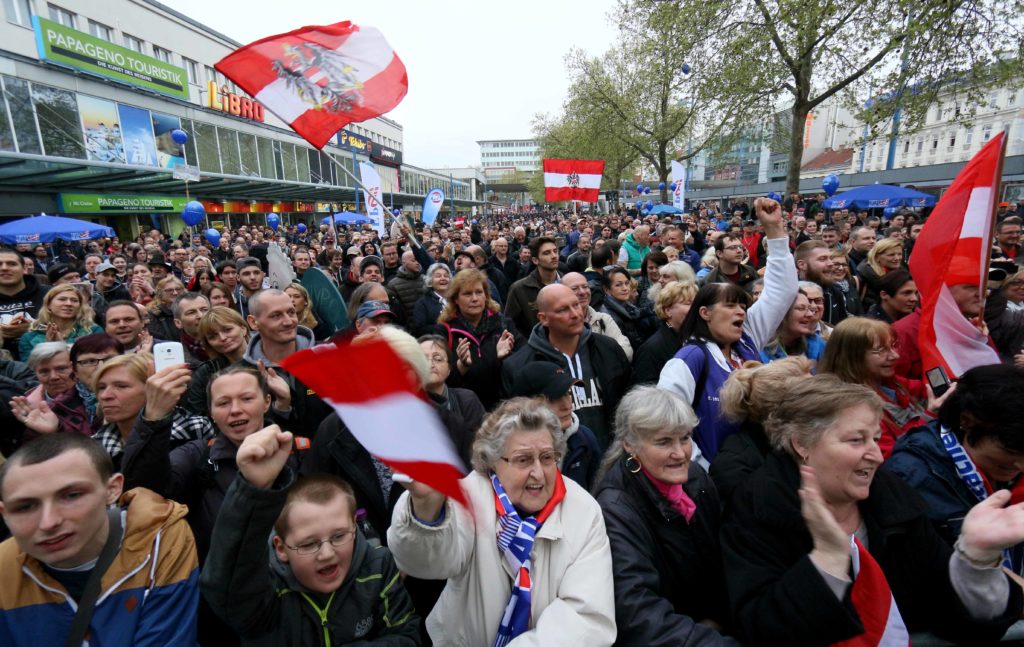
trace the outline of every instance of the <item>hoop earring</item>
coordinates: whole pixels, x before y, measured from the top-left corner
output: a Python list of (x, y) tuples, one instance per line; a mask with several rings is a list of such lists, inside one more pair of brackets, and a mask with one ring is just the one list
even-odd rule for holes
[[(627, 457), (626, 462), (626, 467), (630, 472), (635, 474), (640, 472), (642, 468), (642, 464), (635, 454), (632, 454)], [(635, 461), (636, 467), (634, 468), (630, 467), (630, 461)]]

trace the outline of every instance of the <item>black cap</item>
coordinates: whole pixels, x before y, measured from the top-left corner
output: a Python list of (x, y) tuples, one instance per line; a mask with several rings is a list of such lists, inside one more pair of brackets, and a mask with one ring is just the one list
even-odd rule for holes
[(464, 249), (456, 252), (453, 255), (452, 262), (454, 263), (461, 256), (465, 256), (469, 258), (471, 262), (475, 264), (476, 260), (472, 253)]
[(61, 263), (51, 267), (47, 273), (47, 277), (51, 285), (54, 284), (64, 276), (71, 273), (77, 273), (80, 271), (74, 266)]
[(171, 263), (167, 262), (163, 254), (158, 252), (154, 254), (147, 264), (151, 266), (155, 265), (160, 266), (166, 267), (168, 269), (172, 269), (173, 267)]
[(551, 362), (541, 361), (536, 361), (527, 364), (514, 378), (512, 389), (512, 395), (517, 397), (521, 396), (530, 397), (542, 395), (550, 399), (558, 399), (565, 395), (572, 385), (583, 385), (582, 381), (575, 378), (561, 367)]

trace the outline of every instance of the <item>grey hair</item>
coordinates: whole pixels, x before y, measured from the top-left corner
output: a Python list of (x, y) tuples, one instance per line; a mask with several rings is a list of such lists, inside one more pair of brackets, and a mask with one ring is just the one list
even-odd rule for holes
[(692, 431), (698, 425), (699, 420), (690, 405), (684, 399), (672, 392), (649, 385), (633, 387), (621, 400), (615, 413), (613, 442), (606, 453), (595, 480), (595, 485), (599, 484), (605, 475), (614, 465), (625, 456), (625, 443), (635, 446), (643, 443), (660, 431), (667, 429)]
[(822, 293), (824, 296), (824, 288), (819, 284), (812, 281), (802, 280), (798, 282), (798, 289), (806, 291), (809, 290), (815, 290)]
[(676, 281), (688, 281), (693, 283), (697, 283), (695, 273), (691, 266), (685, 262), (676, 260), (668, 263), (659, 269), (659, 273), (663, 275), (667, 273), (675, 277)]
[(504, 401), (486, 417), (477, 433), (472, 448), (472, 468), (481, 474), (488, 475), (505, 450), (505, 444), (512, 433), (519, 431), (546, 431), (550, 433), (555, 451), (565, 455), (566, 440), (558, 419), (545, 404), (542, 398), (531, 398), (519, 397)]
[(452, 274), (451, 270), (447, 264), (442, 262), (437, 262), (430, 265), (424, 277), (424, 282), (427, 288), (433, 289), (433, 272), (437, 269), (445, 269), (451, 278)]
[(832, 374), (819, 374), (810, 378), (798, 377), (790, 378), (781, 386), (786, 395), (774, 408), (763, 422), (767, 437), (774, 448), (785, 451), (798, 460), (794, 442), (810, 449), (818, 443), (827, 429), (833, 425), (852, 407), (866, 404), (880, 420), (883, 410), (883, 402), (875, 391), (863, 385), (846, 382)]
[(52, 342), (43, 342), (36, 345), (32, 350), (27, 362), (30, 368), (34, 371), (39, 365), (52, 359), (61, 353), (70, 353), (70, 347), (66, 342), (60, 341), (54, 341)]

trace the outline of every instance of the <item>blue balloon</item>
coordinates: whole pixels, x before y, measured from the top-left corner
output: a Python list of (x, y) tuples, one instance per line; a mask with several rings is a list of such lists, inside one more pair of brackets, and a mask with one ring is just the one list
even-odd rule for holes
[(638, 194), (643, 193), (644, 189), (644, 187), (642, 184), (638, 184), (636, 188), (636, 190)]
[(205, 233), (205, 237), (208, 242), (215, 247), (218, 246), (221, 238), (221, 234), (218, 230), (213, 228), (209, 228)]
[(399, 208), (393, 208), (392, 210), (392, 214), (397, 217), (401, 215), (401, 209)]
[(780, 203), (783, 201), (782, 195), (780, 193), (776, 192), (772, 192), (768, 193), (767, 196), (765, 196)]
[(664, 190), (666, 186), (665, 182), (659, 182), (659, 184), (658, 186), (659, 190)]
[(642, 208), (643, 204), (641, 200), (640, 202), (639, 199), (635, 204), (635, 206), (638, 210)]
[(689, 74), (691, 69), (689, 65), (685, 63), (681, 66), (681, 71), (685, 74)]
[(201, 202), (193, 200), (187, 203), (181, 214), (182, 220), (189, 226), (194, 226), (202, 222), (205, 217), (206, 213), (205, 209)]
[(653, 201), (649, 200), (648, 200), (645, 205), (646, 209), (650, 210), (651, 209), (652, 209), (654, 205)]
[(271, 214), (267, 214), (267, 224), (276, 232), (278, 228), (280, 223), (280, 219), (278, 215), (274, 213), (269, 213)]
[(649, 187), (645, 187), (644, 189), (644, 193), (645, 195), (649, 195), (650, 193), (650, 189)]
[(823, 179), (822, 183), (822, 187), (827, 196), (830, 197), (836, 192), (840, 184), (839, 178), (834, 174), (830, 174)]
[(307, 229), (307, 227), (304, 223), (300, 223), (297, 225), (297, 229), (299, 233), (306, 233)]
[(670, 191), (675, 192), (677, 187), (677, 183), (676, 182), (672, 182), (670, 185)]
[(171, 131), (171, 138), (176, 144), (183, 145), (188, 141), (188, 134), (184, 130), (180, 129), (175, 129)]

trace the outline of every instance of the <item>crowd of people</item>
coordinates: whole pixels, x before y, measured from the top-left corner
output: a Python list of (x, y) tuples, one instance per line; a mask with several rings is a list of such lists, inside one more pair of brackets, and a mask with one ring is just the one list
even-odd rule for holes
[[(558, 211), (481, 217), (458, 227), (397, 217), (386, 233), (367, 228), (239, 226), (224, 230), (216, 247), (195, 235), (146, 231), (129, 244), (116, 239), (0, 248), (0, 535), (0, 640), (1, 644), (193, 645), (908, 645), (912, 632), (929, 632), (962, 645), (996, 643), (1024, 611), (1024, 320), (1024, 262), (1018, 206), (1000, 204), (987, 285), (965, 270), (946, 280), (959, 312), (986, 334), (1003, 363), (975, 367), (934, 390), (921, 371), (919, 296), (907, 262), (926, 217), (920, 212), (824, 211), (821, 198), (786, 198), (697, 205), (688, 213), (662, 219), (628, 210), (604, 215)], [(465, 508), (422, 483), (410, 482), (362, 447), (339, 414), (283, 366), (290, 355), (322, 344), (386, 343), (405, 364), (464, 464)], [(184, 361), (156, 369), (154, 346), (180, 343)], [(375, 366), (338, 366), (337, 370), (370, 375)]]

